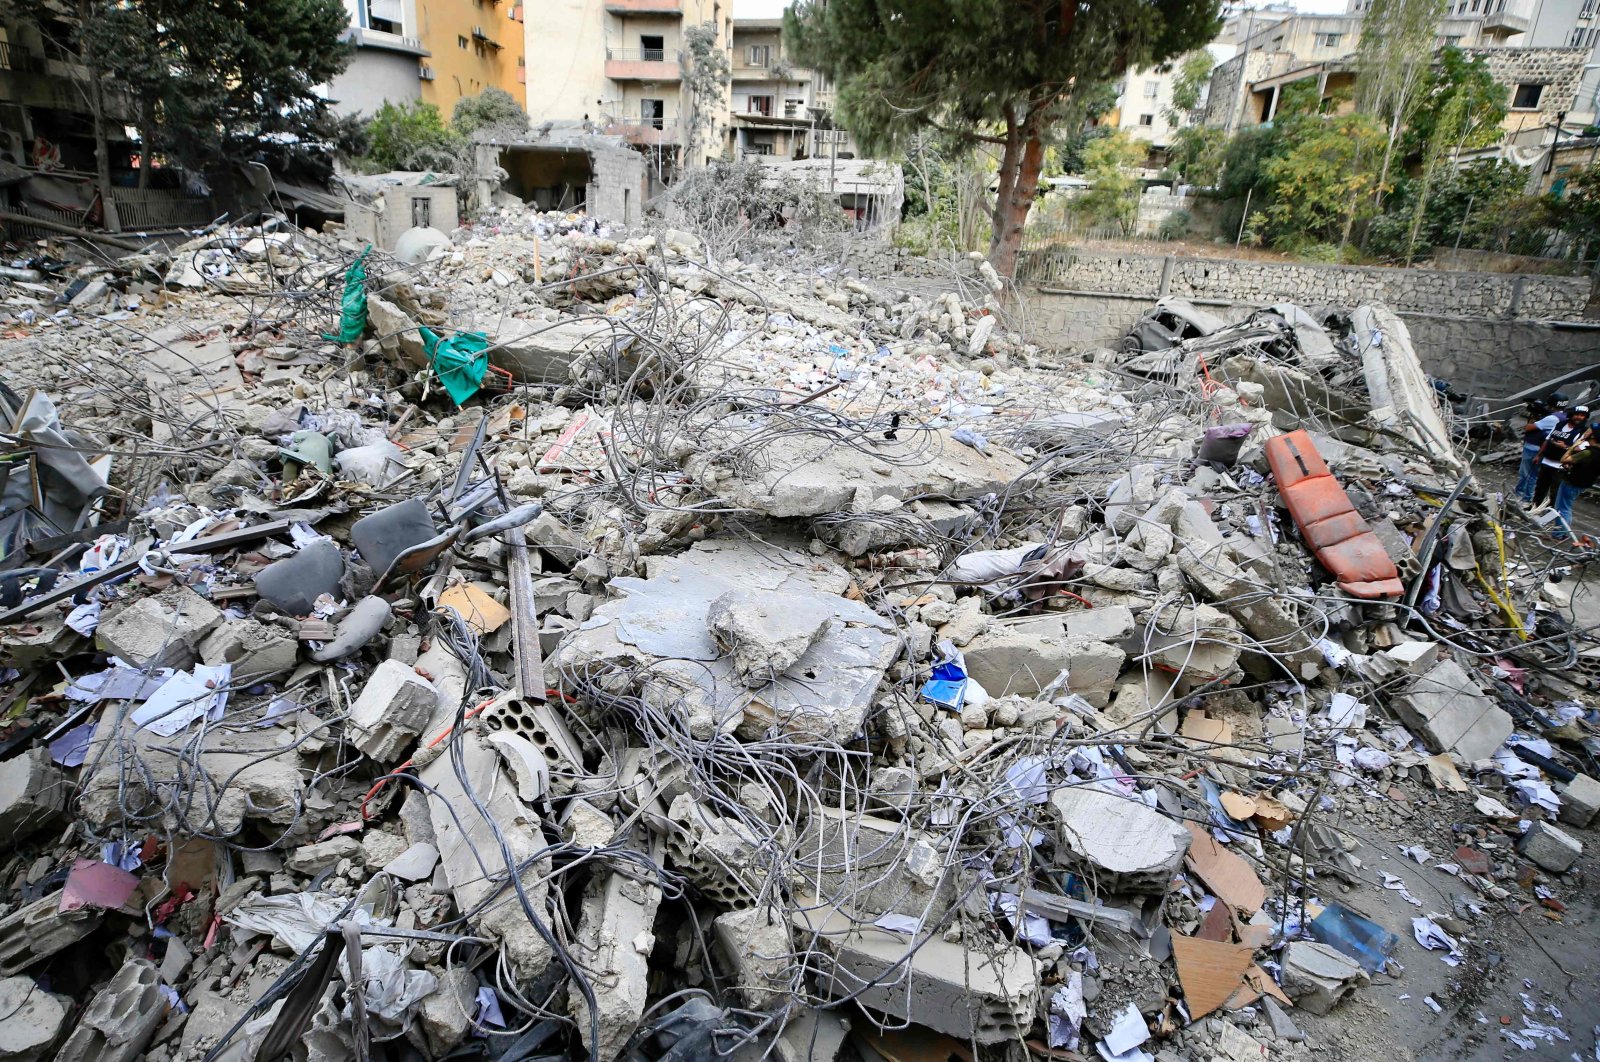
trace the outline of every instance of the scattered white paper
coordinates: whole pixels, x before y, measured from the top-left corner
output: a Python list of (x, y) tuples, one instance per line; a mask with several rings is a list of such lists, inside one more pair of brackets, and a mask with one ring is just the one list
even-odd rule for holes
[(492, 1026), (498, 1028), (507, 1028), (499, 1003), (497, 995), (493, 989), (487, 986), (483, 986), (478, 989), (476, 997), (478, 1008), (476, 1021), (479, 1026)]
[(1423, 1002), (1436, 1014), (1442, 1013), (1442, 1006), (1430, 996), (1425, 996)]
[(1079, 1039), (1079, 1030), (1087, 1012), (1083, 992), (1082, 972), (1071, 971), (1066, 980), (1051, 997), (1048, 1035), (1050, 1047), (1075, 1050)]
[(1425, 865), (1435, 857), (1424, 847), (1418, 844), (1406, 847), (1400, 847), (1401, 853), (1421, 865)]
[(231, 663), (212, 666), (197, 665), (192, 672), (178, 672), (129, 715), (136, 727), (147, 729), (161, 736), (172, 736), (201, 718), (220, 719), (227, 700), (227, 690), (231, 676)]
[(1447, 954), (1441, 957), (1446, 964), (1454, 967), (1459, 966), (1463, 958), (1458, 943), (1430, 918), (1424, 917), (1417, 917), (1412, 920), (1415, 938), (1422, 947), (1429, 950), (1446, 950)]
[(1335, 692), (1330, 699), (1327, 711), (1329, 725), (1336, 729), (1358, 729), (1365, 726), (1367, 707), (1351, 695), (1341, 692)]
[(1109, 1052), (1108, 1057), (1121, 1058), (1148, 1041), (1150, 1035), (1147, 1025), (1135, 1005), (1129, 1002), (1117, 1016), (1112, 1026), (1107, 1032), (1100, 1045), (1103, 1053)]
[(893, 932), (915, 936), (919, 932), (922, 924), (921, 919), (891, 912), (883, 915), (873, 923), (878, 927)]
[(100, 620), (101, 606), (98, 601), (91, 601), (74, 608), (65, 619), (65, 625), (79, 634), (89, 638), (94, 634)]

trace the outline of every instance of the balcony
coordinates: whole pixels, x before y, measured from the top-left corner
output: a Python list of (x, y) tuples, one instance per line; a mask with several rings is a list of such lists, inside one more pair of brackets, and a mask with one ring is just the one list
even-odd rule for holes
[(608, 13), (621, 16), (638, 15), (654, 15), (682, 17), (682, 0), (606, 0), (605, 8)]
[(1486, 15), (1482, 22), (1483, 35), (1495, 37), (1506, 37), (1528, 32), (1530, 21), (1525, 17), (1503, 11)]
[(681, 80), (680, 54), (676, 50), (658, 49), (636, 49), (628, 50), (607, 48), (604, 76), (615, 81), (675, 82)]
[(384, 31), (352, 26), (342, 35), (342, 39), (354, 44), (359, 48), (365, 48), (389, 51), (416, 56), (420, 58), (430, 57), (432, 53), (418, 39)]
[(679, 144), (679, 124), (676, 120), (666, 119), (626, 118), (610, 120), (602, 131), (607, 134), (621, 136), (632, 146), (674, 146)]

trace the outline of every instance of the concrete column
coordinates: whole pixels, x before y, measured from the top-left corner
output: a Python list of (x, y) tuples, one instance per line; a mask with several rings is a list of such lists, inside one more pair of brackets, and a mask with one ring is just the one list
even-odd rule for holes
[(1520, 274), (1515, 277), (1506, 316), (1511, 319), (1518, 316), (1524, 293), (1527, 279), (1525, 275)]
[(1174, 266), (1174, 257), (1169, 255), (1163, 259), (1157, 298), (1164, 297), (1170, 293), (1170, 284)]

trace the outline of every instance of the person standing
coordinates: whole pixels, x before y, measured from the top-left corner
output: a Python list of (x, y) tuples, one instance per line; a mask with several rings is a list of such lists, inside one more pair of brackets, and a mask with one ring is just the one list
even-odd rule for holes
[(1547, 500), (1553, 500), (1560, 478), (1563, 458), (1574, 445), (1586, 439), (1589, 433), (1589, 410), (1587, 406), (1577, 406), (1571, 411), (1566, 422), (1553, 429), (1541, 447), (1539, 456), (1540, 467), (1532, 502), (1537, 506)]
[(1539, 454), (1545, 440), (1564, 418), (1544, 400), (1537, 399), (1530, 403), (1529, 414), (1523, 429), (1523, 448), (1515, 494), (1525, 503), (1532, 503), (1538, 478)]
[(1561, 481), (1555, 495), (1554, 508), (1561, 518), (1561, 524), (1552, 533), (1556, 539), (1567, 539), (1572, 533), (1571, 524), (1573, 507), (1578, 497), (1586, 490), (1592, 487), (1600, 476), (1600, 449), (1588, 442), (1582, 442), (1575, 445), (1565, 458)]

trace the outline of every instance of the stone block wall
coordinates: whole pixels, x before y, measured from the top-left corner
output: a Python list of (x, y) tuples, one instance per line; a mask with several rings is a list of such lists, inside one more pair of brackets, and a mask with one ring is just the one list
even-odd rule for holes
[(1528, 319), (1583, 320), (1591, 286), (1588, 278), (1576, 277), (1340, 266), (1074, 251), (1050, 251), (1031, 254), (1018, 270), (1022, 282), (1046, 290), (1135, 296), (1151, 301), (1166, 294), (1218, 304), (1238, 302), (1261, 306), (1289, 300), (1307, 306), (1352, 306), (1367, 302), (1384, 302), (1399, 312)]

